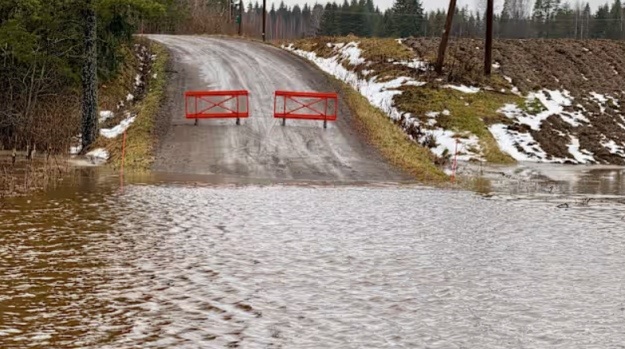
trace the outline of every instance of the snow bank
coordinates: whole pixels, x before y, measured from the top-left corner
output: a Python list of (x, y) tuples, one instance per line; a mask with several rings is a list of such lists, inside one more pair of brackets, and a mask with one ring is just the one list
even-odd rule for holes
[(127, 130), (130, 126), (135, 120), (136, 116), (130, 116), (120, 122), (120, 124), (115, 126), (115, 127), (107, 129), (101, 129), (100, 132), (101, 135), (106, 138), (115, 138), (117, 137)]

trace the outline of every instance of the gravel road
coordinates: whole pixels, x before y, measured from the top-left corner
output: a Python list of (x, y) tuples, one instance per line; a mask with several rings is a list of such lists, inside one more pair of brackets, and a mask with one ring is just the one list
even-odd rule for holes
[[(172, 72), (168, 87), (168, 101), (165, 110), (168, 125), (158, 150), (154, 170), (161, 172), (216, 175), (277, 181), (287, 180), (360, 181), (395, 181), (408, 179), (406, 175), (386, 164), (377, 151), (365, 141), (359, 133), (346, 105), (339, 103), (339, 120), (324, 129), (321, 121), (289, 120), (284, 128), (279, 120), (273, 118), (273, 95), (276, 90), (319, 91), (337, 91), (337, 86), (323, 74), (303, 60), (272, 46), (244, 40), (201, 36), (182, 36), (152, 35), (151, 39), (166, 45), (172, 54)], [(200, 120), (198, 127), (184, 117), (184, 90), (233, 90), (244, 89), (250, 91), (250, 117), (237, 126), (232, 119), (214, 120)]]

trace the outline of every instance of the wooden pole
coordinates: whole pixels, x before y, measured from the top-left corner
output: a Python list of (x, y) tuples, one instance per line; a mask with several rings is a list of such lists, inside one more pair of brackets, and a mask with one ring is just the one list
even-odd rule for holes
[(243, 0), (240, 0), (239, 5), (238, 24), (238, 35), (241, 36), (242, 34), (242, 30), (243, 12)]
[(490, 76), (492, 69), (492, 53), (493, 31), (493, 20), (494, 4), (494, 0), (488, 0), (487, 6), (486, 21), (486, 31), (485, 54), (485, 61), (484, 72), (486, 76)]
[(450, 2), (446, 21), (445, 26), (439, 48), (437, 61), (436, 66), (436, 71), (439, 75), (442, 74), (445, 56), (445, 53), (447, 48), (449, 36), (452, 27), (453, 19), (455, 12), (456, 4), (456, 0), (450, 0)]
[(263, 0), (263, 8), (262, 13), (263, 11), (262, 24), (262, 39), (264, 43), (266, 40), (266, 14), (267, 16), (266, 9), (266, 0)]

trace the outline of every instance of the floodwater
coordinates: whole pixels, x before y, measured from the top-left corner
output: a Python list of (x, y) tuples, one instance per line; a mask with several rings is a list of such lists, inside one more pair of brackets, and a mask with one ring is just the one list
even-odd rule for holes
[[(375, 183), (364, 185), (306, 185), (214, 184), (185, 180), (132, 180), (121, 191), (117, 176), (91, 173), (49, 193), (8, 201), (0, 211), (0, 348), (468, 348), (623, 348), (625, 344), (625, 208), (618, 190), (596, 193), (591, 201), (580, 200), (589, 193), (520, 195), (502, 192), (484, 196), (465, 191), (432, 189), (415, 186)], [(618, 188), (625, 186), (622, 177), (614, 177)]]

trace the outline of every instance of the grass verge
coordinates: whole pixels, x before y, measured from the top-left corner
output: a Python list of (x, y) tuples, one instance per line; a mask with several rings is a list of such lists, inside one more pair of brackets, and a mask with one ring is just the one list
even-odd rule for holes
[[(144, 172), (149, 170), (154, 160), (153, 152), (154, 144), (154, 139), (155, 119), (165, 96), (166, 72), (166, 68), (168, 60), (168, 52), (166, 48), (160, 44), (150, 41), (145, 40), (142, 43), (148, 46), (150, 53), (156, 56), (146, 80), (148, 80), (146, 96), (133, 108), (136, 113), (136, 118), (133, 124), (127, 129), (124, 168), (131, 171)], [(109, 152), (109, 165), (115, 168), (120, 168), (122, 159), (122, 153), (123, 135), (111, 140), (107, 140), (105, 147)]]
[(434, 155), (423, 147), (410, 140), (404, 131), (390, 120), (383, 112), (371, 105), (367, 99), (342, 81), (328, 75), (340, 88), (346, 102), (360, 129), (372, 145), (378, 149), (383, 156), (390, 164), (403, 170), (415, 177), (418, 181), (430, 184), (441, 184), (448, 181), (448, 176), (434, 164)]

